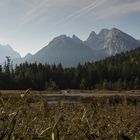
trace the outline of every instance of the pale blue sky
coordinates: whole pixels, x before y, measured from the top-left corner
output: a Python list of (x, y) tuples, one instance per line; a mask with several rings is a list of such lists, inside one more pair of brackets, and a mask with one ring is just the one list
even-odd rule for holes
[(84, 41), (88, 36), (91, 31), (96, 31), (97, 33), (103, 28), (110, 28), (115, 27), (120, 29), (138, 39), (140, 39), (140, 0), (0, 0), (0, 43), (9, 44), (23, 56), (29, 52), (33, 53), (33, 54), (43, 47), (47, 45), (53, 38), (61, 34), (66, 34), (71, 37), (74, 33), (78, 36)]

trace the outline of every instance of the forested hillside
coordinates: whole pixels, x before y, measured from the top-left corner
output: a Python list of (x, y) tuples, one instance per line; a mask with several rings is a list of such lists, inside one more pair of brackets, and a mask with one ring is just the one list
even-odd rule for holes
[(136, 49), (134, 50), (126, 53), (122, 53), (112, 57), (107, 58), (104, 60), (93, 63), (87, 63), (83, 66), (79, 64), (77, 68), (63, 68), (61, 64), (57, 65), (49, 65), (35, 64), (37, 63), (31, 64), (25, 63), (15, 67), (13, 70), (10, 59), (8, 58), (6, 63), (4, 67), (0, 66), (0, 89), (26, 89), (31, 88), (35, 90), (58, 89), (107, 89), (111, 90), (132, 89), (140, 89), (140, 49)]

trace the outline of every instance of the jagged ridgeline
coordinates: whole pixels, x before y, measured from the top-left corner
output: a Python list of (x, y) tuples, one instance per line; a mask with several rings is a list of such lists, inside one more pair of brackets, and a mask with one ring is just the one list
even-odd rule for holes
[(138, 47), (140, 47), (140, 42), (129, 35), (115, 28), (111, 28), (113, 29), (102, 29), (97, 35), (95, 32), (91, 32), (89, 36), (86, 41), (83, 41), (74, 35), (73, 36), (72, 38), (65, 35), (62, 35), (55, 38), (46, 46), (39, 51), (35, 54), (34, 55), (28, 54), (26, 57), (18, 59), (13, 60), (13, 64), (18, 64), (26, 62), (33, 63), (35, 62), (45, 64), (45, 63), (50, 64), (57, 64), (61, 63), (64, 67), (69, 67), (76, 66), (80, 63), (81, 64), (83, 64), (87, 62), (94, 62), (119, 53), (129, 51), (134, 49)]
[(20, 54), (14, 50), (12, 48), (10, 45), (0, 45), (0, 63), (2, 63), (6, 60), (6, 56), (10, 56), (11, 59), (14, 59), (19, 58), (17, 59), (21, 58)]
[(140, 89), (140, 48), (138, 48), (132, 51), (115, 55), (105, 59), (106, 60), (102, 60), (92, 63), (87, 63), (84, 65), (78, 65), (77, 67), (69, 68), (63, 68), (62, 65), (50, 65), (36, 64), (38, 63), (31, 64), (25, 63), (18, 66), (16, 66), (14, 70), (9, 71), (9, 65), (5, 66), (4, 70), (3, 72), (1, 67), (0, 70), (0, 88), (3, 89), (26, 89), (31, 88), (35, 90), (54, 89), (108, 89), (112, 90), (131, 89)]

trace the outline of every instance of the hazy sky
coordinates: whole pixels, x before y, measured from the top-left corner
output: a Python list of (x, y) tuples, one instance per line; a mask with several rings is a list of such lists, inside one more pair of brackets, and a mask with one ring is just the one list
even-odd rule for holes
[(74, 33), (78, 36), (83, 40), (87, 38), (89, 34), (92, 30), (98, 32), (103, 28), (109, 28), (116, 27), (124, 31), (138, 39), (140, 39), (140, 0), (0, 0), (0, 43), (9, 44), (23, 56), (29, 52), (34, 53), (43, 47), (47, 45), (49, 41), (50, 41), (55, 37), (61, 34), (66, 34), (71, 37)]

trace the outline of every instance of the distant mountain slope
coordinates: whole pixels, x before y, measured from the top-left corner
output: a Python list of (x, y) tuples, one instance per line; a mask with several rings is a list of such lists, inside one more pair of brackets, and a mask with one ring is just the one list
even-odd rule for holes
[(21, 57), (19, 53), (13, 50), (11, 46), (7, 45), (0, 45), (0, 63), (2, 63), (6, 60), (6, 56), (10, 56), (11, 59), (18, 58), (20, 58)]
[[(106, 59), (91, 63), (86, 63), (86, 65), (78, 65), (77, 67), (70, 69), (72, 68), (62, 68), (60, 65), (55, 67), (53, 66), (37, 64), (28, 64), (26, 63), (19, 66), (16, 66), (16, 69), (10, 73), (10, 78), (6, 81), (7, 78), (6, 75), (4, 70), (3, 73), (0, 79), (1, 87), (1, 89), (25, 89), (31, 88), (34, 90), (38, 90), (40, 91), (46, 89), (50, 89), (50, 87), (53, 89), (78, 89), (93, 90), (97, 89), (102, 90), (129, 90), (136, 89), (140, 90), (140, 48), (137, 48), (137, 49), (127, 52), (108, 57)], [(47, 82), (47, 88), (46, 85), (46, 80)], [(12, 88), (11, 87), (12, 84)]]
[(106, 29), (102, 29), (99, 33), (98, 35), (94, 32), (93, 31), (85, 42), (85, 44), (94, 50), (99, 50), (104, 51), (104, 53), (108, 56), (114, 55), (118, 53), (129, 51), (136, 48), (140, 46), (140, 45), (139, 41), (135, 39), (129, 35), (115, 28), (114, 28), (110, 30)]
[(27, 53), (29, 54), (25, 55), (25, 57), (20, 58), (16, 58), (12, 60), (12, 62), (14, 65), (17, 64), (24, 63), (28, 61), (33, 55), (31, 53)]
[(140, 42), (129, 35), (115, 28), (111, 28), (113, 29), (102, 29), (97, 35), (93, 30), (86, 41), (83, 41), (74, 35), (73, 36), (72, 38), (65, 36), (67, 35), (62, 35), (55, 38), (45, 47), (40, 50), (40, 51), (33, 55), (29, 55), (29, 57), (25, 57), (21, 59), (16, 59), (16, 61), (14, 61), (14, 64), (24, 63), (26, 61), (30, 63), (35, 63), (33, 62), (41, 63), (46, 64), (44, 63), (53, 64), (58, 64), (60, 63), (65, 67), (77, 66), (79, 63), (83, 64), (86, 62), (100, 60), (113, 55), (123, 52), (129, 51), (134, 49), (140, 47)]
[(64, 35), (60, 35), (62, 36), (57, 37), (50, 42), (47, 46), (42, 49), (29, 59), (28, 58), (28, 62), (32, 62), (53, 64), (57, 64), (61, 63), (62, 65), (66, 67), (75, 66), (79, 63), (83, 64), (86, 62), (90, 61), (94, 58), (94, 54), (90, 47), (85, 46), (81, 40), (75, 36), (74, 36), (71, 38)]

